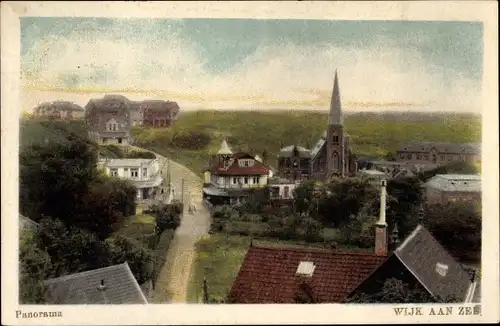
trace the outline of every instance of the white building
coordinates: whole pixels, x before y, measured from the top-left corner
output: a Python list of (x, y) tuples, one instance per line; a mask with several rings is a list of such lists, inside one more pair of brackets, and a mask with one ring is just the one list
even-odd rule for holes
[(159, 187), (163, 184), (163, 179), (158, 159), (105, 159), (100, 161), (100, 164), (104, 169), (107, 175), (130, 180), (138, 190), (137, 195), (137, 199), (148, 199), (153, 198), (158, 191)]
[(299, 182), (294, 182), (287, 179), (281, 178), (269, 178), (269, 185), (270, 195), (271, 199), (285, 199), (285, 200), (294, 198), (294, 192), (295, 188), (299, 185)]

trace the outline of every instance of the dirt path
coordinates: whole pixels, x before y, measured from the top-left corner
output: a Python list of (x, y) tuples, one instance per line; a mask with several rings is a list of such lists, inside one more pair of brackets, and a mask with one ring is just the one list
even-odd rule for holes
[[(175, 233), (168, 252), (166, 261), (160, 272), (152, 298), (151, 303), (183, 303), (187, 302), (187, 292), (191, 275), (192, 268), (195, 256), (195, 244), (201, 238), (208, 235), (210, 224), (210, 214), (205, 208), (202, 202), (202, 193), (203, 181), (194, 173), (184, 166), (174, 161), (170, 161), (171, 177), (171, 183), (175, 190), (174, 199), (181, 199), (182, 195), (182, 181), (184, 178), (184, 202), (185, 206), (181, 224)], [(166, 158), (157, 154), (166, 180), (167, 180), (167, 169)], [(189, 201), (196, 206), (196, 212), (193, 214), (188, 212), (188, 207)]]

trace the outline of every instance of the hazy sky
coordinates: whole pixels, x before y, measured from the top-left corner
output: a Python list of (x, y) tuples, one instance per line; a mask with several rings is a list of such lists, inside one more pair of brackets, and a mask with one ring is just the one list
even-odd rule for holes
[(337, 21), (305, 20), (197, 19), (151, 19), (25, 18), (21, 18), (21, 68), (24, 82), (23, 109), (28, 109), (44, 100), (70, 99), (84, 106), (90, 96), (100, 96), (102, 92), (122, 93), (132, 98), (160, 98), (178, 101), (184, 108), (284, 108), (327, 109), (333, 81), (334, 70), (338, 70), (343, 106), (347, 109), (391, 109), (469, 111), (480, 112), (481, 106), (482, 56), (482, 27), (480, 23), (458, 22)]

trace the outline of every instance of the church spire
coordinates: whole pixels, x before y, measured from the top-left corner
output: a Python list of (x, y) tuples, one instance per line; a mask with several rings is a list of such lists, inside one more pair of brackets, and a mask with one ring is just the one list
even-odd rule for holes
[(342, 114), (340, 96), (339, 85), (338, 81), (337, 70), (335, 70), (334, 84), (332, 94), (330, 107), (329, 120), (329, 124), (332, 125), (343, 125), (343, 118)]

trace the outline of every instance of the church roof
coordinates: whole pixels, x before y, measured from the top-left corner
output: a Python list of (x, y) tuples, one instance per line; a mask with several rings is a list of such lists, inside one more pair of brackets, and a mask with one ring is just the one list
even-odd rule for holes
[(341, 108), (341, 104), (339, 87), (337, 71), (335, 71), (334, 84), (332, 92), (331, 102), (330, 105), (329, 124), (339, 125), (343, 125), (343, 117)]
[(302, 157), (309, 157), (310, 155), (310, 150), (301, 146), (294, 145), (290, 145), (281, 149), (279, 155), (281, 157), (285, 157), (292, 156), (295, 149), (299, 152), (299, 156)]
[(223, 139), (221, 146), (217, 153), (219, 155), (231, 155), (232, 153), (232, 152), (227, 143), (226, 139)]

